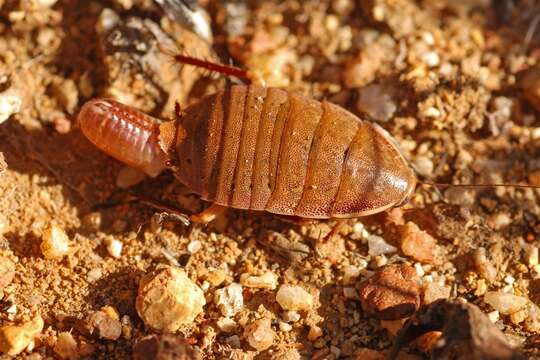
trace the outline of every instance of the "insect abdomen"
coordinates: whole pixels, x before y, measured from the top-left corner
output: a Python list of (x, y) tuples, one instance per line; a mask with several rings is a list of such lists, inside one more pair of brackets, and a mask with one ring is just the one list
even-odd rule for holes
[[(234, 86), (207, 98), (187, 109), (183, 124), (187, 133), (186, 139), (178, 145), (177, 152), (180, 169), (177, 175), (182, 182), (207, 200), (223, 205), (242, 209), (263, 210), (278, 214), (311, 218), (348, 217), (393, 205), (399, 201), (410, 186), (409, 179), (414, 177), (398, 150), (385, 139), (373, 125), (362, 121), (342, 108), (327, 102), (320, 102), (278, 89), (255, 86)], [(397, 173), (397, 177), (389, 173), (388, 168)]]
[(158, 128), (159, 124), (157, 120), (139, 111), (110, 99), (93, 99), (84, 104), (78, 116), (79, 125), (84, 135), (96, 146), (111, 156), (131, 166), (139, 169), (152, 176), (156, 176), (165, 168), (168, 157), (158, 144)]

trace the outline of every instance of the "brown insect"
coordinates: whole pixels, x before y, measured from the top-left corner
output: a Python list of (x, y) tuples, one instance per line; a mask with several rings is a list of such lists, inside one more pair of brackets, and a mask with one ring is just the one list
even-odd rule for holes
[[(141, 112), (113, 100), (95, 99), (86, 103), (80, 111), (79, 122), (83, 134), (99, 148), (111, 156), (152, 176), (169, 167), (179, 181), (214, 205), (199, 215), (190, 217), (192, 221), (208, 222), (224, 207), (262, 211), (288, 216), (313, 219), (350, 218), (374, 214), (406, 203), (415, 189), (417, 178), (391, 136), (376, 124), (364, 121), (341, 107), (326, 101), (321, 102), (280, 89), (253, 85), (235, 85), (203, 99), (188, 108), (175, 120), (163, 123)], [(178, 61), (245, 78), (247, 73), (239, 69), (178, 55)]]

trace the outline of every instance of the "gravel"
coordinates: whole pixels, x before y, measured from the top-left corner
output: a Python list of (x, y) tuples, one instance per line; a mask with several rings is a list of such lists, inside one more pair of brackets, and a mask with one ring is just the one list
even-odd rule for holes
[(69, 254), (70, 250), (70, 241), (63, 229), (55, 225), (52, 225), (43, 231), (42, 238), (42, 242), (40, 247), (42, 252), (43, 256), (47, 259), (57, 260), (62, 258)]
[(276, 336), (275, 332), (272, 328), (270, 319), (264, 318), (262, 319), (256, 320), (247, 326), (244, 331), (244, 335), (246, 339), (250, 346), (259, 351), (266, 350), (274, 344), (275, 336)]
[(287, 311), (309, 311), (313, 306), (313, 300), (311, 294), (299, 286), (289, 285), (281, 285), (277, 292), (276, 297), (276, 301), (280, 304), (281, 308)]
[(201, 313), (206, 302), (203, 292), (187, 275), (183, 270), (173, 267), (168, 266), (156, 270), (148, 274), (142, 278), (139, 285), (139, 289), (136, 301), (136, 308), (139, 315), (146, 325), (159, 332), (175, 332), (182, 325), (192, 323), (197, 316)]
[(19, 325), (8, 325), (0, 327), (0, 352), (13, 356), (18, 355), (27, 348), (42, 331), (44, 326), (44, 322), (41, 316), (36, 316), (35, 318)]
[(221, 312), (225, 317), (231, 317), (243, 308), (244, 304), (243, 294), (243, 290), (241, 285), (237, 283), (232, 283), (222, 289), (218, 289), (215, 293), (214, 298), (216, 305)]
[(417, 284), (417, 276), (414, 268), (404, 264), (391, 264), (383, 267), (377, 270), (373, 276), (359, 285), (359, 290), (362, 308), (368, 315), (381, 319), (388, 320), (394, 320), (403, 318), (409, 316), (417, 310), (420, 305), (420, 295), (419, 288)]
[(500, 313), (504, 315), (511, 315), (523, 309), (528, 303), (528, 299), (524, 297), (511, 294), (494, 291), (489, 291), (484, 296), (484, 302), (491, 306)]
[(133, 360), (196, 360), (201, 359), (199, 351), (189, 344), (179, 336), (168, 334), (162, 335), (148, 335), (137, 340), (133, 347)]

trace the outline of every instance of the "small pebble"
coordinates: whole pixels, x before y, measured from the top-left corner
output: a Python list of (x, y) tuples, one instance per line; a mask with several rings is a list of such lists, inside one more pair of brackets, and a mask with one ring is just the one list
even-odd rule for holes
[(40, 248), (43, 254), (46, 259), (60, 259), (67, 255), (70, 251), (69, 242), (69, 238), (61, 228), (55, 225), (51, 225), (51, 226), (44, 230), (42, 236), (42, 242)]
[(425, 156), (417, 156), (414, 161), (415, 169), (416, 171), (425, 177), (429, 178), (431, 177), (433, 173), (434, 167), (433, 161), (429, 158)]
[(431, 118), (437, 118), (441, 116), (441, 112), (437, 108), (431, 107), (429, 107), (423, 111), (421, 115), (422, 117)]
[(489, 227), (495, 230), (499, 230), (511, 224), (512, 220), (508, 213), (497, 213), (491, 215), (487, 218), (486, 223)]
[(245, 328), (244, 335), (250, 345), (255, 349), (259, 351), (263, 351), (267, 349), (273, 345), (275, 336), (275, 332), (271, 327), (271, 323), (270, 319), (264, 318), (262, 319), (256, 320)]
[(118, 315), (107, 313), (109, 312), (101, 310), (92, 312), (81, 322), (79, 324), (78, 329), (84, 336), (116, 341), (120, 336), (122, 332), (122, 327), (121, 323), (118, 319)]
[(0, 256), (0, 290), (1, 290), (11, 283), (15, 275), (15, 265), (9, 258), (2, 256)]
[(232, 319), (228, 318), (220, 318), (216, 323), (219, 329), (224, 332), (229, 333), (235, 332), (238, 328), (238, 324)]
[(313, 325), (310, 328), (310, 329), (307, 336), (308, 340), (312, 342), (317, 340), (318, 339), (323, 335), (323, 331), (322, 330), (319, 326)]
[(187, 247), (188, 252), (192, 253), (190, 254), (194, 254), (196, 253), (202, 249), (202, 245), (201, 241), (195, 240), (189, 243)]
[(522, 309), (520, 310), (515, 312), (511, 314), (510, 315), (510, 319), (513, 324), (517, 325), (521, 323), (527, 319), (528, 315), (528, 310), (526, 309)]
[(191, 280), (183, 270), (175, 267), (166, 266), (144, 276), (141, 280), (139, 286), (138, 295), (136, 299), (136, 308), (139, 315), (146, 325), (155, 330), (161, 332), (175, 332), (182, 325), (192, 323), (197, 316), (201, 313), (206, 302), (203, 291)]
[(90, 283), (92, 283), (98, 280), (102, 277), (102, 270), (99, 268), (94, 268), (90, 270), (89, 270), (87, 274), (87, 281)]
[(287, 311), (283, 313), (282, 318), (284, 321), (293, 323), (299, 321), (301, 317), (299, 313), (295, 311)]
[(375, 235), (371, 235), (367, 237), (368, 245), (368, 254), (371, 256), (377, 256), (396, 252), (397, 248), (387, 243), (382, 237)]
[(240, 282), (243, 286), (251, 288), (257, 288), (273, 290), (276, 289), (278, 282), (278, 276), (271, 271), (267, 271), (267, 272), (260, 276), (256, 276), (248, 274), (242, 274), (240, 277)]
[(105, 242), (107, 250), (110, 256), (117, 259), (121, 257), (121, 255), (123, 247), (123, 243), (117, 239), (113, 237), (108, 237)]
[(423, 54), (422, 59), (426, 65), (427, 65), (430, 67), (434, 67), (438, 66), (440, 62), (440, 58), (438, 54), (436, 52), (432, 51)]
[(493, 324), (499, 320), (499, 312), (496, 310), (493, 311), (488, 313), (488, 317)]
[(241, 343), (240, 338), (238, 335), (233, 335), (231, 336), (226, 338), (225, 341), (227, 344), (236, 349), (238, 349), (241, 347)]
[(474, 294), (477, 296), (483, 296), (487, 291), (488, 287), (485, 279), (478, 279), (476, 282), (476, 289)]
[(54, 97), (67, 113), (73, 114), (79, 101), (78, 95), (78, 89), (76, 83), (71, 79), (62, 79), (64, 78), (54, 81), (50, 84), (50, 90), (53, 97)]
[(216, 290), (215, 297), (214, 297), (216, 305), (222, 314), (226, 317), (232, 317), (239, 311), (243, 308), (243, 290), (241, 285), (237, 283), (232, 283), (222, 289)]
[(419, 278), (423, 277), (425, 274), (425, 272), (421, 264), (420, 263), (416, 263), (415, 262), (414, 267)]
[(528, 315), (526, 320), (525, 321), (524, 326), (526, 330), (532, 332), (536, 333), (540, 332), (540, 309), (536, 304), (532, 303), (531, 303), (528, 310)]
[(360, 300), (360, 298), (357, 289), (353, 287), (344, 287), (343, 290), (343, 294), (346, 299), (349, 299)]
[(0, 94), (0, 124), (8, 120), (10, 116), (19, 112), (21, 108), (22, 104), (22, 98), (18, 93), (14, 91), (9, 90)]
[(527, 298), (511, 294), (494, 291), (489, 291), (484, 296), (484, 302), (488, 304), (498, 311), (504, 315), (509, 315), (518, 311), (522, 309), (526, 306), (528, 302)]
[(390, 84), (373, 84), (373, 83), (358, 89), (358, 98), (356, 106), (359, 112), (366, 114), (372, 119), (381, 122), (385, 122), (389, 121), (397, 110), (396, 95), (396, 89)]
[(434, 261), (436, 252), (436, 240), (426, 232), (422, 230), (413, 222), (407, 222), (401, 229), (401, 249), (404, 254), (413, 258), (414, 260), (426, 263), (431, 263)]
[(447, 286), (432, 282), (429, 282), (424, 284), (424, 291), (423, 304), (429, 304), (437, 300), (442, 299), (448, 299), (450, 296), (451, 288)]
[(343, 268), (343, 284), (345, 285), (349, 285), (353, 284), (356, 280), (356, 279), (360, 274), (360, 269), (357, 267), (352, 265), (348, 265)]
[(409, 316), (419, 308), (420, 304), (420, 300), (419, 289), (417, 283), (418, 279), (414, 268), (408, 265), (402, 264), (391, 264), (377, 270), (373, 276), (361, 284), (359, 289), (362, 307), (365, 312), (370, 315), (377, 318), (387, 320), (397, 320)]
[(227, 277), (226, 273), (222, 270), (220, 269), (216, 269), (218, 270), (213, 270), (207, 273), (205, 277), (206, 281), (208, 281), (211, 285), (215, 287), (219, 286), (225, 281)]
[(515, 280), (515, 278), (510, 275), (506, 275), (504, 279), (504, 282), (509, 285), (510, 285), (514, 284)]
[(45, 8), (49, 8), (53, 6), (59, 0), (37, 0), (36, 3), (41, 7)]
[(293, 285), (281, 285), (276, 295), (276, 300), (279, 304), (284, 310), (295, 311), (308, 311), (312, 308), (313, 304), (313, 300), (311, 294), (306, 291), (302, 287)]
[(79, 358), (78, 350), (77, 347), (77, 343), (74, 338), (70, 332), (62, 332), (58, 334), (56, 343), (53, 349), (54, 353), (60, 358), (62, 359), (75, 360)]
[(336, 359), (338, 359), (339, 358), (341, 353), (341, 349), (337, 347), (332, 345), (330, 348), (331, 353), (333, 354)]
[(489, 281), (495, 281), (497, 274), (497, 270), (493, 264), (489, 260), (486, 253), (487, 253), (486, 248), (480, 247), (474, 251), (473, 255), (473, 259), (475, 266), (479, 273), (479, 275)]
[(202, 358), (199, 351), (179, 336), (168, 334), (162, 335), (148, 335), (138, 340), (133, 347), (133, 360), (197, 360)]
[(25, 350), (42, 331), (44, 326), (44, 320), (38, 315), (30, 321), (29, 321), (17, 326), (15, 325), (7, 325), (0, 328), (0, 353), (5, 353), (9, 355), (14, 356)]
[(536, 246), (530, 245), (532, 246), (527, 247), (525, 251), (525, 258), (526, 262), (529, 267), (533, 267), (539, 263), (539, 248)]
[(102, 221), (102, 217), (101, 213), (97, 212), (92, 212), (85, 215), (82, 220), (82, 224), (85, 228), (86, 229), (90, 231), (95, 232), (99, 231)]
[(283, 332), (290, 332), (288, 331), (292, 330), (292, 325), (291, 325), (283, 321), (279, 323), (279, 329)]

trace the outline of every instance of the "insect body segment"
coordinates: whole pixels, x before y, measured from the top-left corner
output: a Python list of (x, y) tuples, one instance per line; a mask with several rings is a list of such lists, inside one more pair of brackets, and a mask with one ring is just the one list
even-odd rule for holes
[(328, 102), (320, 102), (278, 89), (237, 85), (206, 98), (187, 110), (183, 124), (187, 133), (186, 140), (176, 148), (181, 171), (176, 174), (180, 181), (211, 202), (242, 209), (263, 210), (278, 214), (310, 218), (351, 217), (375, 213), (402, 202), (414, 190), (416, 178), (399, 151), (387, 138), (386, 134), (368, 122), (362, 121), (342, 108)]
[(121, 161), (126, 164), (139, 169), (151, 176), (155, 176), (165, 169), (169, 156), (159, 147), (159, 121), (141, 112), (113, 100), (107, 99), (94, 99), (84, 104), (78, 116), (80, 128), (84, 135), (95, 145), (109, 155)]
[[(82, 132), (100, 148), (116, 158), (150, 173), (164, 168), (167, 157), (176, 157), (175, 177), (204, 199), (219, 205), (242, 209), (259, 210), (284, 215), (318, 219), (355, 217), (376, 213), (405, 202), (414, 190), (416, 183), (415, 175), (387, 133), (373, 124), (361, 120), (341, 107), (325, 101), (321, 102), (275, 88), (267, 88), (256, 85), (235, 85), (203, 99), (185, 110), (174, 144), (176, 154), (168, 153), (159, 146), (160, 130), (150, 117), (112, 101), (106, 101), (109, 107), (107, 111), (94, 109), (105, 100), (95, 100), (84, 106), (80, 116)], [(128, 137), (125, 122), (139, 128), (140, 135)], [(116, 135), (119, 145), (110, 145)], [(103, 130), (88, 130), (92, 126)]]

